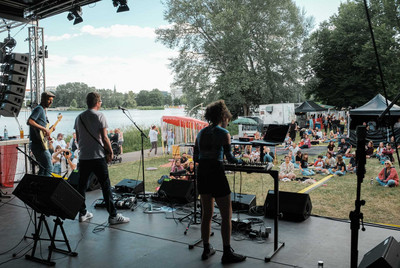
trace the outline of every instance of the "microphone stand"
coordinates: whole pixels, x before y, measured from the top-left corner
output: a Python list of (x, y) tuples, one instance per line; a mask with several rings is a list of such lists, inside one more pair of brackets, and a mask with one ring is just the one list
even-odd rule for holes
[(362, 226), (362, 231), (365, 231), (363, 220), (363, 213), (361, 213), (361, 206), (365, 205), (365, 200), (361, 200), (361, 184), (363, 180), (365, 174), (366, 156), (365, 150), (366, 132), (366, 126), (357, 126), (357, 149), (356, 153), (357, 169), (357, 190), (355, 204), (355, 210), (350, 212), (349, 217), (351, 221), (350, 229), (351, 228), (351, 268), (357, 268), (358, 262), (358, 239), (359, 235), (360, 221)]
[[(143, 196), (142, 200), (143, 202), (147, 202), (146, 194), (145, 189), (145, 178), (144, 159), (144, 138), (147, 138), (147, 136), (139, 127), (133, 120), (130, 115), (126, 113), (127, 110), (123, 108), (120, 108), (127, 117), (134, 125), (139, 131), (141, 134), (141, 154), (142, 170), (143, 188)], [(129, 111), (128, 112), (129, 114)]]

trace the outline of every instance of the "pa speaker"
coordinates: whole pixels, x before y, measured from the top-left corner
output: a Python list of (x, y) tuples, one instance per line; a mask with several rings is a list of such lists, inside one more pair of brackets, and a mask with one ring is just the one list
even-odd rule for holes
[(249, 211), (249, 209), (255, 206), (256, 206), (256, 197), (255, 195), (243, 194), (235, 193), (231, 192), (231, 195), (232, 209), (235, 211), (239, 210), (240, 211), (242, 210)]
[(195, 182), (191, 181), (172, 179), (170, 180), (164, 180), (161, 185), (158, 191), (158, 196), (166, 201), (168, 201), (185, 204), (194, 201), (194, 183)]
[(115, 190), (119, 192), (128, 193), (135, 193), (137, 194), (143, 192), (144, 188), (144, 186), (143, 181), (130, 179), (123, 179), (123, 180), (116, 184), (115, 186)]
[(400, 267), (400, 246), (398, 242), (391, 236), (390, 236), (370, 251), (365, 254), (358, 268), (396, 268)]
[[(308, 194), (304, 193), (298, 193), (279, 191), (279, 211), (282, 219), (284, 220), (300, 222), (306, 220), (311, 214), (312, 209), (312, 205), (311, 200)], [(276, 214), (275, 207), (275, 195), (273, 190), (270, 190), (267, 196), (265, 201), (264, 208), (265, 217), (273, 218)]]
[[(101, 188), (100, 184), (98, 180), (98, 179), (94, 173), (90, 173), (89, 177), (86, 190), (89, 191), (95, 190)], [(79, 181), (80, 177), (80, 174), (78, 170), (74, 170), (69, 177), (67, 181), (73, 188), (77, 190), (78, 188)]]
[(1, 102), (0, 100), (0, 115), (1, 115), (5, 117), (11, 117), (18, 116), (20, 111), (21, 106), (20, 106), (13, 104), (5, 102)]
[(65, 219), (74, 219), (85, 199), (71, 186), (62, 178), (58, 178), (48, 177), (26, 174), (12, 193), (20, 199), (34, 210), (39, 213), (45, 214), (47, 216), (56, 216)]

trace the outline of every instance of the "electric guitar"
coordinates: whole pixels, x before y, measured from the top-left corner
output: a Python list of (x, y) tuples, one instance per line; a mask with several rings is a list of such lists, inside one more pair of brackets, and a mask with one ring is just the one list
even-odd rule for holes
[(51, 133), (55, 130), (56, 125), (59, 123), (62, 118), (62, 116), (60, 112), (57, 117), (57, 120), (50, 128), (48, 123), (47, 125), (46, 128), (47, 129), (50, 131), (50, 135), (49, 136), (45, 136), (45, 132), (41, 131), (39, 131), (39, 132), (41, 139), (42, 145), (45, 150), (49, 149), (49, 144), (48, 146), (49, 141), (53, 138), (50, 137)]

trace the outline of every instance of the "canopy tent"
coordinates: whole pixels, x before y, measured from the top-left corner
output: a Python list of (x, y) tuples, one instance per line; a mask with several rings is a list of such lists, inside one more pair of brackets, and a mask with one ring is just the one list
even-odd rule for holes
[[(387, 107), (385, 98), (381, 94), (377, 94), (377, 95), (365, 104), (363, 106), (350, 110), (350, 115), (351, 121), (350, 128), (352, 129), (350, 132), (350, 142), (355, 145), (356, 141), (356, 136), (355, 132), (356, 126), (361, 125), (365, 122), (371, 128), (367, 133), (367, 140), (373, 140), (375, 147), (381, 142), (388, 142), (393, 134), (389, 128), (387, 127), (395, 123), (400, 116), (400, 108), (398, 105), (394, 105), (390, 110), (390, 117), (388, 112), (384, 119), (380, 122), (377, 121), (378, 118)], [(395, 135), (398, 141), (400, 132), (399, 129), (395, 129)], [(392, 102), (388, 100), (388, 106)]]
[(300, 115), (310, 112), (327, 111), (329, 109), (324, 108), (312, 101), (304, 101), (300, 106), (295, 109), (295, 113), (296, 115)]
[[(189, 117), (177, 116), (163, 116), (161, 120), (162, 130), (161, 128), (162, 134), (162, 138), (163, 136), (162, 142), (166, 141), (167, 133), (168, 129), (172, 129), (174, 133), (174, 144), (185, 143), (185, 144), (190, 143), (194, 143), (198, 132), (205, 127), (208, 126), (208, 123), (194, 118)], [(163, 146), (164, 149), (164, 143)]]

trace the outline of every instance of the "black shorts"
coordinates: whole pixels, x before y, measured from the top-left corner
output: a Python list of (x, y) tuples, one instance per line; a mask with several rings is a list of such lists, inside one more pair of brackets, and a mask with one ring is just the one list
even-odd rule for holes
[(226, 196), (230, 194), (231, 192), (228, 181), (225, 175), (225, 172), (223, 164), (221, 161), (213, 160), (200, 160), (199, 163), (197, 177), (198, 186), (198, 190), (199, 194), (209, 194), (213, 197), (217, 198)]

